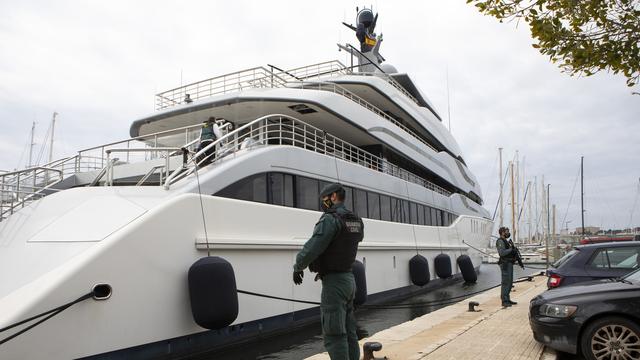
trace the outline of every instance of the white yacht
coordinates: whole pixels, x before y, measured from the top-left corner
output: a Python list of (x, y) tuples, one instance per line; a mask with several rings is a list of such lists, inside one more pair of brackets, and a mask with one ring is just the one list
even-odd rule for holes
[[(356, 47), (346, 44), (338, 46), (352, 55), (350, 64), (331, 61), (285, 70), (269, 65), (215, 77), (156, 94), (156, 112), (132, 122), (129, 139), (78, 151), (76, 155), (41, 166), (0, 175), (0, 329), (40, 314), (45, 315), (0, 332), (0, 359), (141, 358), (174, 357), (207, 351), (318, 320), (319, 306), (237, 293), (238, 312), (229, 325), (216, 329), (201, 328), (194, 319), (188, 276), (191, 265), (208, 256), (223, 258), (232, 266), (236, 288), (244, 291), (297, 300), (319, 301), (321, 286), (308, 271), (301, 286), (291, 283), (294, 260), (320, 215), (319, 188), (330, 182), (341, 182), (347, 189), (346, 205), (363, 218), (366, 232), (356, 258), (365, 268), (366, 303), (377, 303), (441, 285), (463, 275), (455, 261), (466, 254), (476, 269), (481, 263), (480, 253), (472, 253), (466, 244), (486, 245), (493, 225), (488, 212), (483, 208), (480, 186), (467, 166), (457, 144), (428, 99), (409, 76), (385, 62), (379, 51), (383, 36), (374, 34), (377, 17), (368, 9), (362, 9), (353, 28), (360, 42)], [(428, 260), (428, 286), (413, 285), (408, 262), (418, 253)], [(217, 139), (203, 149), (200, 145), (202, 123), (214, 117)], [(47, 312), (85, 295), (86, 299), (53, 312)], [(440, 254), (450, 262), (434, 266)]]

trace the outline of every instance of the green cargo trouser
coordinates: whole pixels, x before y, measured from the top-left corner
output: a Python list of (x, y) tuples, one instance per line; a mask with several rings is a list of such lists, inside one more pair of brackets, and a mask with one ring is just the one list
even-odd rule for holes
[(513, 280), (513, 262), (506, 262), (501, 264), (500, 263), (501, 275), (501, 299), (503, 303), (511, 301), (510, 296), (510, 292), (512, 288)]
[(355, 279), (351, 272), (343, 273), (331, 273), (323, 276), (322, 281), (321, 306), (321, 316), (322, 330), (325, 348), (332, 360), (358, 360), (360, 356), (358, 340), (356, 333), (356, 323), (354, 315), (353, 301), (355, 294)]

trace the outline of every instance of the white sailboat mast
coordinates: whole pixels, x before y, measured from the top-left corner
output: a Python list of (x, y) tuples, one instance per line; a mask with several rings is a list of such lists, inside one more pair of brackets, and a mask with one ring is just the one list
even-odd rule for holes
[(54, 134), (56, 118), (58, 114), (58, 113), (54, 111), (52, 116), (51, 131), (50, 138), (49, 157), (49, 161), (47, 162), (51, 163), (53, 160), (53, 154)]
[(26, 167), (29, 168), (32, 166), (33, 156), (33, 149), (35, 145), (34, 139), (35, 133), (35, 121), (33, 121), (32, 124), (30, 140), (29, 153), (29, 159)]
[(515, 197), (516, 218), (514, 227), (514, 241), (517, 241), (518, 238), (515, 234), (519, 234), (519, 218), (517, 212), (520, 208), (520, 167), (519, 152), (520, 151), (516, 150), (515, 171), (514, 176), (515, 174), (515, 193), (516, 199)]
[(513, 239), (517, 239), (516, 219), (517, 215), (516, 214), (515, 191), (515, 182), (514, 165), (513, 161), (510, 161), (509, 166), (510, 166), (511, 186), (511, 205), (512, 225)]
[[(528, 210), (528, 215), (527, 219), (528, 223), (528, 241), (531, 245), (532, 241), (532, 196), (530, 195), (527, 200)], [(538, 195), (533, 190), (532, 182), (530, 181), (528, 182), (529, 186), (529, 192), (533, 194), (534, 197)]]
[(499, 227), (503, 227), (504, 225), (504, 211), (503, 200), (504, 188), (503, 190), (504, 185), (503, 178), (504, 180), (503, 172), (502, 147), (501, 147), (497, 150), (499, 150), (499, 187), (500, 191), (499, 198)]

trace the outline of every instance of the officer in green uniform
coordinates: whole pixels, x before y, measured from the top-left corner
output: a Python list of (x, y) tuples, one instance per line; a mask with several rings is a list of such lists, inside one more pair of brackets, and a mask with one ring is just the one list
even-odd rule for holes
[(510, 236), (509, 228), (505, 227), (501, 227), (499, 230), (500, 237), (496, 240), (496, 248), (500, 257), (498, 263), (501, 270), (501, 298), (503, 307), (509, 307), (518, 303), (510, 300), (510, 294), (513, 282), (513, 269), (516, 258), (515, 248), (512, 242), (507, 240)]
[(353, 303), (356, 289), (354, 276), (351, 271), (351, 267), (355, 260), (358, 244), (363, 238), (363, 222), (359, 217), (344, 207), (343, 203), (345, 195), (345, 191), (339, 183), (332, 183), (323, 188), (320, 194), (322, 208), (324, 213), (316, 224), (312, 236), (297, 255), (293, 275), (293, 280), (296, 285), (302, 284), (303, 270), (308, 266), (311, 271), (319, 273), (316, 277), (322, 279), (321, 308), (321, 320), (324, 345), (332, 360), (358, 360), (360, 355), (356, 330)]
[[(217, 139), (214, 129), (216, 119), (214, 117), (210, 117), (207, 121), (203, 123), (200, 136), (200, 142), (196, 151), (198, 152), (206, 147), (212, 143)], [(211, 147), (213, 148), (208, 149), (205, 153), (197, 158), (197, 162), (199, 163), (203, 161), (201, 165), (203, 166), (213, 161), (215, 156), (215, 147)]]

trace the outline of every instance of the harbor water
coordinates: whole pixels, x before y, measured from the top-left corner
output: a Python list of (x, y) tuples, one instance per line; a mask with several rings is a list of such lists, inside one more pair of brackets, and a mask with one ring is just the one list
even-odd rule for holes
[[(382, 330), (416, 318), (446, 306), (442, 305), (429, 306), (420, 304), (425, 302), (443, 300), (476, 292), (500, 284), (500, 271), (497, 264), (483, 264), (480, 268), (477, 283), (470, 285), (460, 281), (450, 285), (402, 300), (402, 304), (417, 304), (417, 306), (398, 309), (364, 309), (356, 312), (358, 336), (362, 339)], [(203, 360), (229, 360), (248, 359), (275, 360), (299, 360), (325, 351), (323, 345), (321, 331), (319, 323), (314, 323), (288, 334), (262, 339), (234, 348), (197, 358)], [(541, 270), (527, 269), (523, 270), (515, 265), (514, 270), (514, 279), (523, 276), (538, 273)], [(535, 267), (543, 267), (543, 265), (535, 265)], [(518, 306), (527, 306), (527, 304), (522, 304)]]

